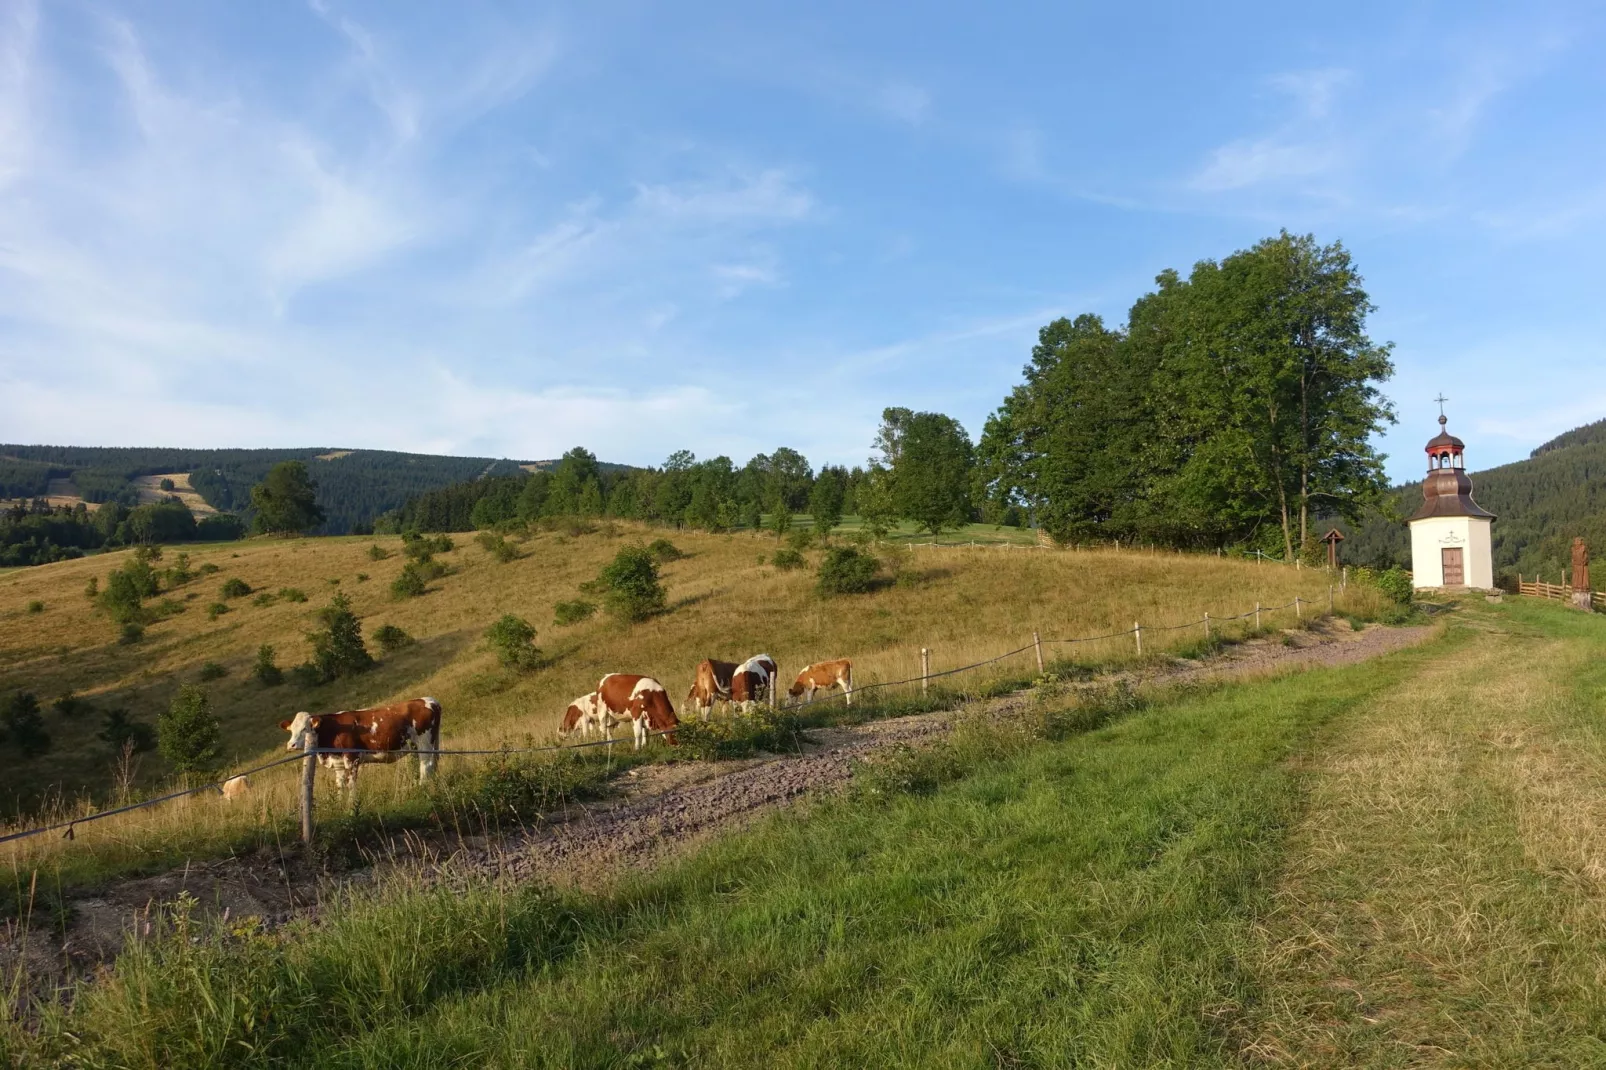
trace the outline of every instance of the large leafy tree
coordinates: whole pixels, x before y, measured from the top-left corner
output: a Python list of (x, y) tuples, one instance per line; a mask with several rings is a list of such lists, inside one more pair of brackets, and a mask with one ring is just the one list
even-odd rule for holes
[(814, 522), (814, 530), (824, 538), (841, 523), (847, 487), (848, 472), (840, 466), (823, 466), (817, 476), (810, 496), (809, 508)]
[(934, 534), (970, 521), (971, 493), (974, 448), (968, 435), (957, 421), (943, 414), (923, 412), (905, 415), (897, 410), (887, 410), (892, 419), (884, 419), (883, 439), (895, 421), (899, 433), (896, 455), (891, 471), (893, 499), (900, 513)]
[(324, 522), (325, 514), (316, 502), (316, 484), (312, 479), (305, 464), (300, 461), (286, 461), (275, 465), (261, 482), (251, 489), (251, 499), (256, 515), (255, 523), (258, 532), (272, 534), (288, 534), (306, 531)]

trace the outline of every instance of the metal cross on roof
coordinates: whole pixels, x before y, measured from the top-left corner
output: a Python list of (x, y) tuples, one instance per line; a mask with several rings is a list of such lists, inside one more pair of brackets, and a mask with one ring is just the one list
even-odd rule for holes
[(1444, 396), (1441, 390), (1440, 395), (1433, 399), (1435, 402), (1439, 404), (1441, 417), (1445, 416), (1443, 406), (1449, 399)]

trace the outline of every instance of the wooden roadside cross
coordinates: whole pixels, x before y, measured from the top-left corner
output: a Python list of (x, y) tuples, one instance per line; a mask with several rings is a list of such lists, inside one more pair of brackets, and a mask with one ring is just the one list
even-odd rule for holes
[(1335, 528), (1332, 528), (1320, 540), (1327, 544), (1328, 556), (1328, 566), (1330, 570), (1338, 570), (1338, 543), (1344, 540), (1345, 536)]

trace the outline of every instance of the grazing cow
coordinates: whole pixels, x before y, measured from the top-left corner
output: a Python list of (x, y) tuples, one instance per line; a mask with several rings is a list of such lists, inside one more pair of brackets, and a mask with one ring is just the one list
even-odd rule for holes
[(594, 731), (598, 736), (611, 738), (613, 727), (619, 722), (607, 712), (596, 691), (577, 698), (568, 706), (559, 729), (559, 737), (566, 737), (578, 729), (582, 738), (589, 738)]
[(671, 745), (678, 745), (672, 730), (679, 724), (665, 688), (654, 678), (634, 674), (608, 674), (599, 682), (597, 693), (607, 713), (621, 720), (628, 718), (633, 722), (635, 749), (639, 750), (649, 740), (649, 732), (667, 732), (664, 738)]
[(697, 666), (692, 684), (687, 696), (687, 708), (700, 712), (702, 720), (708, 720), (716, 701), (721, 700), (730, 701), (732, 675), (737, 669), (735, 663), (706, 659)]
[(418, 753), (420, 782), (427, 780), (434, 771), (440, 739), (441, 705), (435, 698), (423, 697), (388, 706), (318, 715), (301, 712), (279, 725), (291, 734), (287, 749), (302, 748), (309, 735), (315, 748), (342, 752), (318, 755), (319, 763), (334, 770), (337, 786), (342, 789), (354, 787), (360, 765), (372, 762), (390, 763), (402, 758), (409, 748)]
[(737, 667), (731, 678), (730, 700), (740, 712), (747, 712), (756, 704), (768, 701), (775, 684), (777, 669), (775, 661), (768, 654), (760, 654), (752, 657)]
[(245, 797), (249, 791), (250, 783), (247, 776), (240, 775), (228, 778), (221, 785), (221, 795), (227, 801), (232, 802)]
[(788, 692), (794, 700), (801, 696), (803, 702), (810, 702), (816, 690), (829, 690), (840, 686), (845, 694), (847, 704), (851, 705), (852, 685), (852, 662), (844, 658), (809, 665), (799, 673)]

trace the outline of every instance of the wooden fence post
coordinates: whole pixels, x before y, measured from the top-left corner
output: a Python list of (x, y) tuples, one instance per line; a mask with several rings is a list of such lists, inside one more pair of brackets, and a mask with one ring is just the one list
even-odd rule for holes
[(778, 687), (779, 679), (778, 666), (776, 672), (770, 674), (769, 693), (769, 704), (772, 711), (778, 709)]
[(1331, 615), (1334, 610), (1334, 586), (1330, 584), (1329, 587), (1329, 614)]
[(1296, 595), (1294, 602), (1294, 606), (1296, 610), (1296, 618), (1302, 620), (1301, 598)]
[(921, 669), (922, 675), (921, 680), (922, 696), (927, 694), (929, 682), (929, 648), (922, 647), (921, 650)]
[(316, 760), (313, 731), (309, 730), (303, 734), (303, 747), (305, 754), (302, 765), (301, 791), (300, 796), (301, 820), (301, 836), (304, 843), (311, 844), (314, 836), (314, 791)]
[(1255, 605), (1255, 625), (1257, 632), (1261, 627), (1261, 603), (1257, 601)]
[(1208, 641), (1211, 636), (1211, 631), (1210, 616), (1208, 612), (1205, 612), (1203, 620), (1206, 640)]
[(1039, 633), (1034, 630), (1033, 637), (1038, 671), (1040, 676), (1044, 673), (1045, 669), (1041, 642)]
[(1137, 654), (1141, 657), (1143, 653), (1141, 624), (1135, 620), (1133, 630), (1135, 635)]
[(1346, 565), (1342, 567), (1341, 578), (1341, 589), (1347, 589), (1348, 566)]

